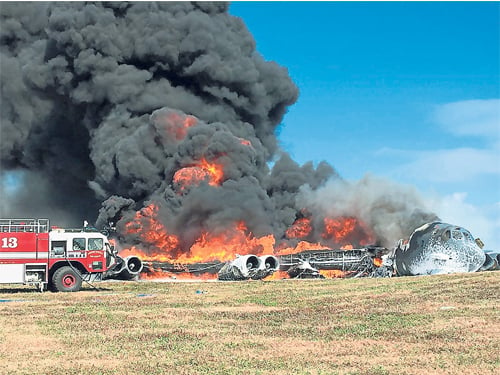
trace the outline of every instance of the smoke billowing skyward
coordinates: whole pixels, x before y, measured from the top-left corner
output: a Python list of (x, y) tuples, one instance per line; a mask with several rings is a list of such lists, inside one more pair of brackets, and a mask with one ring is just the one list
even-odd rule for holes
[[(263, 59), (242, 20), (229, 15), (227, 3), (157, 3), (2, 3), (1, 8), (1, 120), (0, 147), (3, 179), (14, 170), (20, 177), (20, 186), (1, 200), (2, 216), (43, 216), (75, 225), (86, 219), (101, 227), (111, 221), (116, 222), (122, 243), (140, 245), (145, 250), (158, 251), (158, 242), (144, 239), (140, 230), (161, 229), (169, 235), (162, 236), (178, 254), (188, 250), (208, 233), (219, 234), (234, 228), (257, 238), (272, 235), (276, 243), (321, 242), (331, 246), (371, 242), (389, 246), (419, 225), (435, 218), (434, 214), (422, 210), (423, 205), (412, 189), (369, 177), (353, 185), (344, 181), (328, 163), (299, 165), (278, 147), (276, 130), (288, 108), (297, 100), (298, 90), (283, 67)], [(351, 233), (340, 238), (336, 220), (353, 219)], [(275, 160), (271, 170), (267, 164)]]

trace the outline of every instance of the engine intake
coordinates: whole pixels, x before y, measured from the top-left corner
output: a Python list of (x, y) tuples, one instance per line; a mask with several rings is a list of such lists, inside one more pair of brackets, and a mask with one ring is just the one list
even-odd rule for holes
[(255, 280), (259, 280), (264, 278), (272, 274), (279, 269), (279, 262), (278, 258), (272, 255), (265, 255), (260, 257), (259, 256), (260, 265), (256, 273), (251, 278)]
[(234, 260), (225, 264), (218, 273), (218, 279), (221, 280), (231, 281), (242, 280), (246, 280), (252, 278), (256, 274), (258, 270), (261, 265), (261, 259), (254, 255), (242, 255), (244, 256), (239, 256)]
[(115, 266), (110, 269), (106, 274), (106, 278), (109, 278), (125, 280), (130, 280), (139, 275), (143, 268), (143, 262), (139, 257), (135, 256), (130, 256), (123, 258), (117, 256), (116, 258), (117, 260)]

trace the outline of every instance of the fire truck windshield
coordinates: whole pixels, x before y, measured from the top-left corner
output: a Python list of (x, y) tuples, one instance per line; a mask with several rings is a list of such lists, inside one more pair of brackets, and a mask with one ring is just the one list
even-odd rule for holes
[(102, 238), (89, 238), (88, 241), (88, 249), (91, 250), (103, 250), (104, 247), (103, 246), (104, 242)]

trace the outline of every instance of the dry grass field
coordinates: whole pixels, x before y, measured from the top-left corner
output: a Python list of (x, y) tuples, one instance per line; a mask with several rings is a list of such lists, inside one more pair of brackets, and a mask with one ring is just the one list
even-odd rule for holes
[(99, 291), (89, 287), (78, 293), (40, 293), (30, 286), (0, 285), (0, 370), (4, 374), (303, 374), (500, 374), (500, 336), (499, 291), (500, 271), (468, 274), (382, 279), (287, 280), (236, 282), (108, 282), (97, 284)]

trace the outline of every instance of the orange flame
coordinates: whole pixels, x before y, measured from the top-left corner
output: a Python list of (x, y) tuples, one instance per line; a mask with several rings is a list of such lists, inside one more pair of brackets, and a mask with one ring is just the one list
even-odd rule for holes
[(174, 184), (176, 185), (181, 192), (185, 191), (188, 186), (197, 186), (204, 182), (205, 182), (212, 186), (220, 186), (224, 177), (224, 173), (222, 165), (208, 162), (204, 157), (198, 164), (180, 169), (174, 174), (173, 179)]
[(176, 235), (169, 234), (164, 225), (159, 222), (156, 218), (158, 210), (158, 205), (150, 204), (136, 213), (134, 220), (126, 224), (127, 233), (136, 234), (140, 237), (142, 243), (153, 244), (156, 248), (170, 249), (177, 249), (179, 245), (179, 239)]
[(290, 279), (290, 278), (289, 274), (285, 271), (283, 271), (277, 270), (279, 271), (275, 271), (272, 275), (267, 276), (264, 280), (277, 280), (286, 279)]
[(354, 231), (356, 224), (356, 218), (345, 218), (333, 219), (328, 217), (324, 219), (325, 231), (321, 236), (326, 239), (331, 238), (335, 239), (336, 243), (341, 243), (348, 235)]
[(352, 217), (342, 217), (334, 219), (328, 217), (324, 219), (324, 231), (321, 236), (325, 239), (333, 241), (335, 244), (342, 245), (344, 249), (353, 249), (352, 243), (354, 242), (361, 245), (366, 245), (373, 242), (373, 235), (370, 230), (368, 230), (364, 224), (356, 218)]
[(128, 233), (139, 235), (141, 241), (152, 246), (148, 254), (134, 246), (120, 252), (121, 256), (137, 255), (146, 261), (158, 261), (189, 264), (198, 262), (225, 261), (234, 259), (237, 254), (243, 255), (250, 254), (261, 255), (265, 253), (272, 254), (274, 246), (274, 236), (270, 235), (256, 238), (247, 228), (243, 222), (236, 223), (231, 227), (217, 233), (202, 232), (191, 247), (188, 252), (180, 252), (180, 241), (178, 237), (168, 233), (167, 229), (156, 219), (158, 207), (152, 204), (137, 212), (132, 222), (125, 225)]
[(344, 278), (348, 273), (348, 272), (340, 270), (319, 270), (319, 273), (322, 275), (326, 278)]
[(236, 224), (233, 228), (229, 228), (218, 234), (203, 232), (190, 249), (189, 254), (184, 254), (177, 258), (177, 261), (183, 263), (192, 263), (218, 260), (223, 261), (233, 260), (237, 254), (242, 255), (250, 254), (259, 255), (273, 253), (274, 237), (271, 235), (260, 237), (254, 237), (252, 233), (246, 233), (248, 228), (241, 222)]
[[(119, 252), (122, 257), (133, 255), (140, 257), (144, 261), (151, 261), (166, 262), (179, 266), (179, 273), (157, 272), (150, 270), (148, 278), (169, 277), (183, 279), (191, 278), (202, 279), (212, 279), (217, 277), (213, 274), (201, 275), (188, 273), (187, 264), (210, 262), (221, 262), (233, 260), (238, 255), (253, 254), (259, 256), (264, 254), (285, 255), (297, 253), (307, 250), (320, 250), (330, 248), (320, 243), (313, 243), (306, 241), (300, 241), (294, 246), (290, 246), (285, 243), (275, 244), (275, 237), (271, 234), (259, 237), (250, 232), (243, 221), (237, 222), (221, 230), (209, 232), (202, 230), (188, 250), (182, 248), (182, 242), (178, 236), (169, 232), (165, 226), (158, 219), (159, 206), (151, 204), (136, 213), (133, 219), (125, 226), (128, 233), (137, 235), (139, 241), (146, 245), (145, 250), (134, 246)], [(365, 240), (370, 238), (364, 230), (359, 230), (361, 223), (354, 218), (342, 218), (334, 219), (329, 218), (325, 219), (325, 232), (322, 238), (333, 239), (338, 243), (344, 242), (343, 249), (352, 249), (353, 245), (347, 242), (357, 230), (363, 235)], [(287, 233), (288, 237), (299, 236), (306, 236), (311, 230), (311, 220), (307, 218), (297, 219)], [(321, 274), (326, 277), (345, 277), (347, 273), (339, 270), (328, 271), (320, 270)], [(274, 280), (288, 277), (288, 273), (279, 271), (265, 279)], [(375, 258), (374, 264), (378, 265), (379, 259)]]
[(161, 271), (157, 270), (151, 270), (146, 272), (141, 275), (141, 279), (150, 280), (166, 279), (179, 280), (213, 280), (217, 279), (217, 274), (210, 273), (206, 273), (194, 274), (186, 272), (177, 273)]
[(300, 218), (296, 220), (295, 221), (291, 227), (286, 230), (286, 236), (289, 238), (304, 238), (308, 236), (311, 232), (312, 228), (311, 226), (311, 222), (310, 218), (309, 218), (303, 217), (305, 218)]
[(305, 250), (323, 250), (329, 248), (319, 243), (313, 243), (306, 241), (301, 241), (294, 247), (288, 247), (285, 245), (278, 246), (278, 249), (275, 250), (275, 254), (280, 255), (286, 255), (293, 254), (301, 252)]
[(207, 170), (210, 175), (210, 177), (209, 184), (213, 186), (219, 186), (223, 180), (224, 174), (222, 165), (220, 165), (213, 163), (209, 163), (206, 159), (202, 158), (200, 167), (206, 170)]

